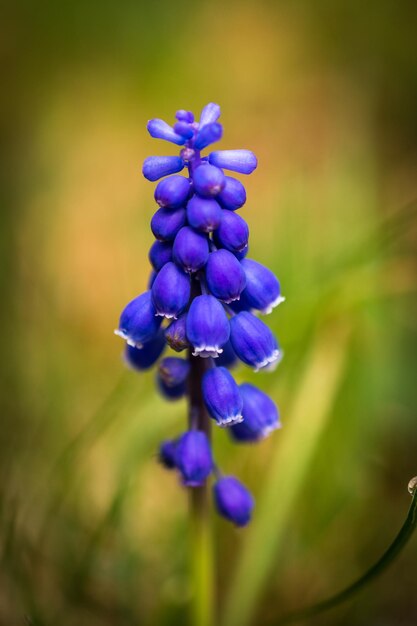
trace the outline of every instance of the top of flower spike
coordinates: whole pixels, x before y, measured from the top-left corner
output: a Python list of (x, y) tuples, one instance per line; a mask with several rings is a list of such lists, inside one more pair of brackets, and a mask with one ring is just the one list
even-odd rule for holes
[(222, 125), (217, 122), (220, 115), (220, 106), (214, 103), (209, 103), (202, 110), (199, 122), (195, 122), (193, 113), (185, 110), (179, 110), (176, 114), (176, 123), (172, 126), (160, 119), (153, 119), (148, 122), (147, 129), (152, 137), (167, 141), (183, 147), (179, 156), (152, 156), (147, 158), (143, 165), (143, 174), (149, 181), (155, 181), (165, 176), (179, 172), (191, 161), (207, 162), (216, 167), (244, 174), (250, 174), (257, 166), (257, 159), (253, 152), (246, 150), (220, 150), (211, 152), (208, 156), (201, 159), (200, 152), (207, 147), (221, 139), (223, 132)]

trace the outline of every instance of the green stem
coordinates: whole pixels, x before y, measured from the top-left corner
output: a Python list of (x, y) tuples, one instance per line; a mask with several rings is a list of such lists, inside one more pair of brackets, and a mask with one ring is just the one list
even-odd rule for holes
[(377, 562), (371, 567), (358, 579), (350, 585), (341, 591), (325, 600), (304, 609), (290, 613), (277, 621), (276, 626), (293, 622), (315, 616), (348, 600), (372, 581), (386, 569), (396, 558), (408, 542), (413, 533), (417, 524), (417, 478), (413, 478), (409, 484), (409, 490), (412, 495), (412, 501), (405, 521), (400, 531), (392, 543)]
[[(214, 622), (214, 565), (211, 520), (208, 487), (207, 481), (203, 486), (190, 489), (191, 546), (191, 565), (192, 587), (191, 626), (212, 626)], [(193, 357), (190, 350), (189, 357), (191, 367), (189, 379), (189, 428), (196, 428), (205, 432), (209, 439), (211, 438), (211, 422), (203, 401), (201, 387), (202, 377), (205, 371), (211, 366), (210, 359), (204, 359), (197, 357)]]

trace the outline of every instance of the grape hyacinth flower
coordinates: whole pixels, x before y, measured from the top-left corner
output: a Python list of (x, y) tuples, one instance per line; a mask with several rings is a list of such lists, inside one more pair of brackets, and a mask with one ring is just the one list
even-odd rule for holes
[(146, 179), (157, 183), (154, 194), (157, 207), (150, 223), (155, 240), (148, 253), (152, 268), (147, 291), (133, 299), (123, 310), (116, 333), (126, 341), (124, 356), (126, 362), (133, 370), (144, 371), (157, 364), (156, 385), (164, 397), (170, 400), (187, 398), (189, 409), (188, 429), (178, 437), (162, 442), (158, 452), (159, 461), (166, 468), (177, 472), (183, 485), (191, 490), (192, 511), (206, 511), (208, 479), (214, 474), (213, 499), (218, 513), (237, 526), (244, 526), (250, 521), (255, 501), (246, 487), (235, 477), (222, 475), (214, 460), (210, 434), (213, 422), (229, 431), (235, 443), (258, 442), (280, 426), (279, 413), (272, 399), (249, 382), (238, 385), (230, 371), (239, 360), (257, 371), (271, 368), (281, 359), (282, 353), (272, 332), (257, 315), (270, 313), (283, 299), (279, 282), (273, 273), (259, 262), (248, 258), (249, 227), (238, 211), (246, 202), (246, 188), (232, 173), (248, 175), (257, 168), (257, 159), (250, 150), (211, 150), (210, 146), (221, 139), (224, 130), (219, 122), (220, 106), (211, 102), (203, 108), (198, 122), (190, 111), (178, 110), (173, 126), (160, 119), (149, 120), (147, 127), (150, 135), (180, 147), (180, 156), (151, 156), (145, 160), (142, 171)]

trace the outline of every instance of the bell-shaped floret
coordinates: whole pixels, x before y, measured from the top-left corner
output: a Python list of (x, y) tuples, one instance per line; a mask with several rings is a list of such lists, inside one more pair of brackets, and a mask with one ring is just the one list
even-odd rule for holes
[(155, 190), (154, 197), (159, 206), (168, 209), (176, 209), (185, 205), (189, 195), (190, 187), (189, 179), (183, 176), (173, 175), (159, 182)]
[(213, 197), (219, 195), (225, 184), (225, 177), (222, 170), (206, 163), (203, 163), (194, 170), (193, 175), (194, 188), (198, 195), (205, 197)]
[(133, 369), (141, 371), (148, 369), (154, 365), (163, 352), (166, 346), (166, 342), (164, 333), (162, 329), (159, 329), (158, 333), (149, 341), (143, 344), (143, 348), (137, 348), (128, 344), (126, 345), (125, 352), (125, 360), (128, 366)]
[(186, 314), (184, 314), (172, 321), (165, 331), (165, 337), (168, 344), (171, 348), (177, 352), (180, 352), (189, 347), (189, 343), (186, 334)]
[(233, 377), (225, 367), (215, 367), (206, 371), (203, 377), (202, 383), (203, 399), (209, 413), (212, 418), (221, 426), (229, 426), (242, 421), (242, 415), (243, 401), (239, 391), (239, 388)]
[(172, 260), (172, 243), (156, 240), (152, 245), (149, 251), (148, 257), (155, 271), (159, 272), (165, 264)]
[(115, 334), (120, 336), (127, 341), (129, 345), (141, 348), (147, 342), (153, 339), (158, 332), (162, 321), (156, 315), (156, 311), (151, 296), (151, 292), (147, 291), (133, 300), (126, 306), (121, 315), (119, 323), (119, 328), (115, 330)]
[(236, 253), (244, 251), (248, 244), (249, 232), (248, 226), (244, 219), (237, 214), (231, 211), (223, 211), (221, 222), (214, 236), (214, 240), (219, 247), (223, 247), (232, 252)]
[(271, 270), (256, 261), (249, 259), (244, 259), (241, 263), (243, 269), (246, 277), (246, 287), (244, 293), (245, 300), (251, 308), (259, 310), (265, 314), (269, 313), (278, 305), (286, 299), (281, 296), (280, 284), (278, 280)]
[(203, 109), (200, 116), (199, 124), (200, 128), (208, 124), (216, 122), (220, 116), (221, 111), (219, 105), (214, 103), (208, 103)]
[(253, 496), (245, 486), (233, 476), (223, 476), (213, 485), (213, 493), (216, 506), (218, 513), (233, 523), (237, 526), (244, 526), (250, 521), (254, 504)]
[(217, 201), (211, 198), (203, 198), (195, 194), (188, 202), (187, 207), (187, 218), (190, 225), (197, 230), (208, 233), (217, 229), (221, 221), (222, 215), (222, 210)]
[(173, 257), (176, 263), (182, 267), (186, 272), (191, 273), (202, 269), (207, 262), (209, 255), (209, 246), (207, 236), (194, 230), (188, 226), (184, 226), (178, 233), (174, 241), (173, 248)]
[(187, 314), (186, 325), (186, 330), (187, 338), (194, 350), (192, 355), (204, 357), (216, 357), (222, 353), (222, 348), (229, 338), (230, 333), (229, 322), (224, 308), (216, 298), (210, 295), (202, 295), (196, 297), (192, 302)]
[(208, 288), (213, 295), (224, 302), (229, 303), (239, 299), (240, 295), (245, 287), (246, 281), (245, 274), (240, 263), (232, 253), (227, 250), (221, 249), (210, 253), (205, 271)]
[(185, 208), (179, 208), (175, 210), (160, 208), (153, 216), (151, 222), (151, 229), (156, 239), (163, 241), (169, 241), (173, 240), (178, 232), (185, 224), (187, 219)]
[(240, 360), (252, 367), (257, 371), (264, 368), (270, 369), (272, 365), (277, 363), (280, 359), (282, 355), (275, 338), (268, 326), (261, 320), (250, 313), (243, 311), (231, 318), (230, 323), (231, 332), (230, 337), (233, 348)]
[(205, 433), (198, 430), (192, 430), (183, 434), (178, 441), (176, 452), (176, 464), (182, 476), (183, 483), (187, 486), (192, 487), (197, 487), (203, 485), (213, 468), (213, 460), (212, 453), (209, 441)]
[(243, 400), (243, 421), (231, 427), (231, 434), (235, 440), (243, 442), (256, 442), (266, 437), (274, 430), (280, 427), (279, 415), (277, 407), (270, 397), (252, 384), (245, 383), (238, 386)]
[(212, 123), (204, 126), (200, 129), (194, 142), (194, 148), (198, 150), (202, 150), (213, 143), (220, 140), (223, 133), (223, 129), (221, 124), (217, 123)]
[(168, 262), (160, 271), (154, 281), (151, 292), (154, 305), (156, 311), (156, 315), (168, 318), (175, 318), (186, 309), (190, 298), (191, 289), (189, 276), (173, 262)]
[(244, 205), (246, 201), (246, 190), (242, 183), (238, 180), (232, 177), (226, 176), (225, 179), (225, 185), (221, 192), (217, 195), (217, 200), (223, 209), (231, 210), (233, 211), (238, 209)]

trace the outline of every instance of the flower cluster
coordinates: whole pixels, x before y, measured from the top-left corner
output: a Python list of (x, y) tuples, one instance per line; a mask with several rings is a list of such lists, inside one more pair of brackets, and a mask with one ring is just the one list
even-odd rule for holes
[[(249, 175), (257, 166), (257, 159), (250, 150), (219, 150), (202, 157), (201, 152), (222, 137), (223, 128), (218, 122), (220, 107), (210, 102), (203, 110), (197, 123), (192, 113), (184, 110), (177, 111), (175, 124), (171, 126), (159, 119), (150, 120), (147, 127), (151, 136), (182, 146), (179, 156), (149, 157), (144, 161), (143, 174), (150, 181), (158, 181), (154, 195), (158, 208), (150, 221), (155, 240), (148, 255), (153, 268), (148, 290), (131, 301), (122, 312), (116, 333), (126, 340), (126, 361), (136, 370), (146, 370), (158, 361), (157, 384), (164, 397), (175, 399), (191, 393), (190, 381), (197, 359), (205, 359), (199, 382), (203, 408), (219, 426), (227, 427), (235, 442), (256, 442), (280, 426), (278, 411), (273, 401), (261, 390), (250, 384), (237, 384), (229, 370), (240, 360), (256, 371), (273, 367), (281, 359), (281, 351), (272, 332), (256, 313), (267, 314), (282, 301), (279, 282), (271, 271), (256, 261), (247, 258), (249, 228), (237, 211), (246, 202), (246, 191), (241, 182), (223, 170)], [(165, 467), (178, 470), (184, 486), (200, 487), (212, 472), (217, 477), (212, 492), (218, 512), (237, 525), (245, 525), (250, 519), (254, 503), (252, 496), (245, 486), (232, 476), (222, 476), (215, 465), (208, 436), (193, 413), (192, 402), (189, 430), (175, 440), (163, 442), (158, 456)], [(188, 350), (188, 358), (162, 355), (167, 345), (176, 353)], [(187, 167), (187, 177), (177, 174)]]

